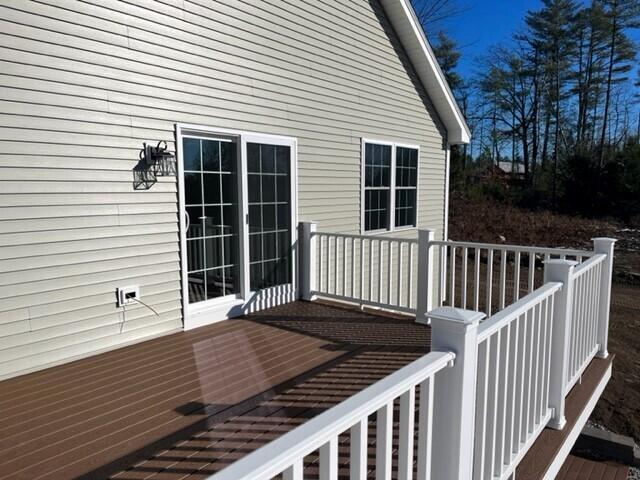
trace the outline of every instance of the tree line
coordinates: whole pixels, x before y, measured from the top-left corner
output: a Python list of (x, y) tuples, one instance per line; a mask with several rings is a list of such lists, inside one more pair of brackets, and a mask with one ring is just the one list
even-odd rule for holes
[[(436, 55), (472, 131), (472, 144), (452, 151), (452, 171), (467, 188), (469, 172), (510, 162), (519, 179), (511, 187), (518, 200), (531, 205), (570, 210), (592, 215), (640, 216), (640, 69), (634, 69), (638, 47), (630, 36), (632, 29), (640, 28), (640, 0), (592, 0), (588, 3), (571, 0), (542, 0), (540, 9), (526, 12), (520, 29), (507, 44), (493, 46), (477, 63), (479, 73), (470, 78), (463, 78), (455, 71), (461, 55), (455, 42), (444, 33), (439, 32), (430, 38)], [(441, 6), (440, 13), (452, 12), (456, 3), (451, 0), (414, 0), (424, 26), (429, 24), (429, 6)]]

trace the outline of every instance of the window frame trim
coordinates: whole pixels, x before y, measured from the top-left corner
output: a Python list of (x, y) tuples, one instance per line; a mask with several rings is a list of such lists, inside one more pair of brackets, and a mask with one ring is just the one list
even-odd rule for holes
[[(420, 162), (420, 145), (362, 137), (361, 140), (361, 158), (360, 181), (361, 185), (360, 192), (360, 235), (374, 235), (407, 230), (416, 229), (418, 225), (419, 184)], [(365, 190), (366, 192), (365, 180), (366, 144), (374, 144), (391, 146), (391, 161), (389, 207), (389, 229), (365, 230)], [(417, 161), (416, 184), (415, 188), (416, 192), (415, 221), (414, 225), (396, 227), (395, 222), (396, 165), (396, 151), (397, 147), (413, 149), (417, 150)]]

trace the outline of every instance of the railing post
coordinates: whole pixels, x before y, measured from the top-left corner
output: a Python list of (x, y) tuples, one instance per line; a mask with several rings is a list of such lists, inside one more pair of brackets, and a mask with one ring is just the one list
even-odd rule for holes
[(578, 262), (558, 259), (544, 260), (544, 283), (553, 282), (560, 282), (564, 285), (555, 296), (552, 323), (552, 339), (550, 365), (549, 404), (554, 410), (554, 414), (549, 423), (550, 427), (559, 430), (563, 428), (566, 422), (565, 413), (565, 388), (567, 381), (570, 346), (570, 337), (572, 317), (573, 293), (573, 275), (575, 266)]
[(432, 471), (430, 479), (470, 480), (472, 476), (473, 454), (473, 443), (475, 422), (476, 371), (477, 363), (478, 331), (479, 321), (485, 317), (484, 313), (450, 307), (441, 307), (427, 313), (431, 321), (432, 335), (432, 351), (444, 350), (454, 352), (456, 356), (454, 366), (436, 375), (434, 382), (434, 408), (432, 458)]
[(418, 268), (417, 273), (418, 277), (417, 288), (417, 298), (416, 323), (430, 323), (426, 315), (433, 308), (434, 282), (433, 280), (434, 262), (433, 248), (431, 242), (435, 241), (435, 230), (418, 230)]
[(312, 234), (316, 232), (317, 224), (314, 222), (300, 222), (299, 225), (299, 281), (299, 287), (300, 297), (304, 300), (312, 300), (312, 292), (316, 290), (315, 284), (316, 278), (316, 251), (316, 237)]
[(595, 254), (605, 254), (606, 258), (602, 265), (600, 284), (600, 296), (598, 302), (598, 315), (597, 338), (599, 346), (597, 354), (598, 358), (604, 358), (608, 357), (608, 337), (610, 310), (614, 246), (617, 240), (610, 238), (593, 238)]

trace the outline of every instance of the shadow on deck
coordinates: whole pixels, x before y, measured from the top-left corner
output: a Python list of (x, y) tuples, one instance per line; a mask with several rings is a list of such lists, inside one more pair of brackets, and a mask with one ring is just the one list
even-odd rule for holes
[(204, 478), (423, 355), (430, 347), (429, 329), (406, 318), (391, 318), (320, 303), (297, 302), (184, 333), (174, 334), (0, 383), (0, 478), (25, 479), (48, 478), (82, 478), (155, 479)]

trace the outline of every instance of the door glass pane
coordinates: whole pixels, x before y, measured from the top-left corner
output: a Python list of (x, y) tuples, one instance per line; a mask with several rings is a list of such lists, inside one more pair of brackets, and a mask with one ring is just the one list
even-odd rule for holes
[(240, 293), (238, 256), (239, 244), (238, 211), (239, 199), (237, 171), (237, 146), (235, 142), (223, 140), (184, 138), (183, 143), (185, 175), (184, 180), (186, 211), (188, 217), (187, 240), (187, 268), (189, 303), (194, 303), (226, 295)]
[(257, 290), (291, 282), (291, 227), (290, 168), (291, 156), (290, 147), (247, 143), (247, 157), (249, 192), (249, 220), (250, 286), (251, 290)]

